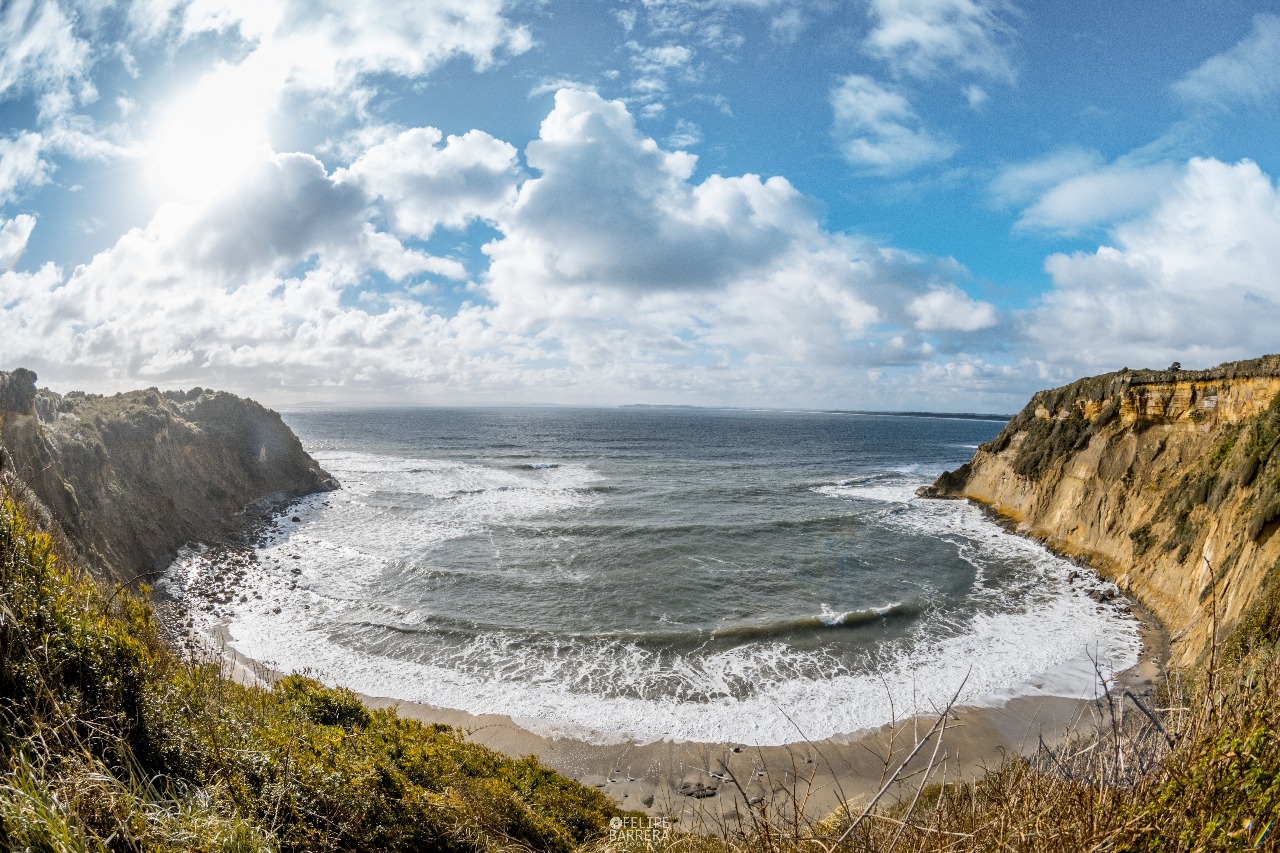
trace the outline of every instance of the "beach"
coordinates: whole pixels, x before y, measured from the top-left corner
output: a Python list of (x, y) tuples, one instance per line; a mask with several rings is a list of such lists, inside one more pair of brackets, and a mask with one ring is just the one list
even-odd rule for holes
[[(871, 801), (896, 771), (899, 779), (883, 795), (890, 802), (914, 796), (928, 770), (926, 784), (971, 782), (1010, 757), (1057, 749), (1076, 737), (1087, 738), (1100, 726), (1110, 726), (1112, 710), (1104, 694), (1089, 699), (1049, 695), (1018, 695), (986, 705), (956, 705), (946, 715), (939, 742), (931, 737), (899, 773), (904, 761), (937, 724), (942, 710), (909, 715), (875, 729), (808, 741), (799, 730), (793, 743), (776, 745), (662, 739), (643, 742), (595, 731), (590, 738), (563, 733), (538, 733), (542, 721), (525, 721), (501, 714), (478, 714), (386, 697), (357, 694), (370, 709), (393, 709), (404, 718), (454, 727), (472, 741), (513, 757), (534, 756), (546, 766), (606, 794), (625, 809), (687, 829), (731, 831), (763, 803), (786, 822), (800, 812), (810, 820), (821, 819), (847, 804), (852, 810)], [(1142, 652), (1138, 663), (1111, 678), (1109, 693), (1117, 715), (1136, 713), (1133, 697), (1150, 709), (1166, 673), (1168, 634), (1154, 617), (1134, 602), (1131, 607), (1141, 626)], [(189, 636), (241, 683), (268, 685), (285, 674), (233, 650), (224, 625), (210, 633)]]
[[(810, 819), (824, 817), (847, 803), (866, 804), (936, 723), (938, 715), (921, 714), (875, 730), (809, 742), (798, 736), (795, 743), (780, 746), (672, 741), (598, 743), (572, 737), (539, 735), (504, 715), (482, 715), (377, 697), (362, 697), (371, 708), (393, 708), (405, 718), (450, 725), (468, 733), (468, 739), (513, 756), (533, 755), (549, 767), (606, 793), (623, 807), (691, 828), (733, 828), (739, 819), (747, 820), (746, 805), (766, 802), (785, 816), (798, 804)], [(1109, 714), (1104, 700), (1083, 700), (1052, 696), (1019, 696), (993, 707), (958, 706), (948, 714), (936, 758), (932, 739), (920, 750), (886, 794), (890, 799), (912, 796), (921, 782), (921, 772), (934, 762), (928, 783), (971, 781), (1009, 756), (1060, 746), (1073, 734), (1087, 734)], [(1115, 700), (1128, 690), (1147, 704), (1162, 676), (1161, 662), (1153, 655), (1144, 655), (1141, 663), (1116, 677), (1111, 690)]]

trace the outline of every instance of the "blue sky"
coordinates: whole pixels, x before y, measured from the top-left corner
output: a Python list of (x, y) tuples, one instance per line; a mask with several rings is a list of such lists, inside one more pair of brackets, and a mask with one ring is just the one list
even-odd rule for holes
[(298, 0), (8, 0), (0, 19), (0, 369), (28, 365), (55, 389), (220, 386), (275, 403), (697, 403), (710, 405), (1012, 411), (1035, 389), (1123, 366), (1204, 366), (1275, 351), (1280, 318), (1280, 16), (1263, 3), (1017, 3), (1010, 0), (613, 0), (597, 2), (302, 2)]

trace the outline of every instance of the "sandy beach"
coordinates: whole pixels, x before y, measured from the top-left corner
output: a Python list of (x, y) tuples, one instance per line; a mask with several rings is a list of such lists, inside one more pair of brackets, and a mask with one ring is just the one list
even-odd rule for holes
[[(516, 757), (533, 755), (549, 767), (607, 794), (623, 807), (688, 828), (714, 830), (733, 829), (739, 820), (749, 820), (747, 806), (767, 803), (787, 821), (799, 806), (810, 819), (827, 815), (847, 802), (864, 803), (874, 796), (939, 718), (931, 708), (877, 729), (810, 741), (797, 729), (794, 743), (763, 746), (750, 743), (708, 743), (669, 739), (641, 742), (595, 732), (590, 738), (548, 733), (546, 721), (528, 721), (497, 714), (481, 715), (386, 697), (361, 695), (370, 707), (396, 709), (403, 717), (455, 726), (475, 742)], [(1002, 702), (954, 708), (946, 719), (935, 761), (933, 740), (919, 752), (885, 795), (890, 799), (913, 795), (932, 759), (928, 782), (972, 780), (1010, 755), (1056, 747), (1073, 735), (1086, 734), (1109, 716), (1104, 701), (1047, 695), (1014, 695)], [(1114, 677), (1112, 701), (1129, 691), (1146, 704), (1162, 679), (1167, 658), (1167, 633), (1149, 613), (1130, 603), (1140, 625), (1142, 653), (1138, 664)], [(282, 673), (233, 650), (225, 621), (210, 626), (212, 634), (188, 633), (185, 642), (189, 649), (204, 648), (243, 682), (268, 684)], [(342, 687), (341, 673), (326, 673), (324, 681)]]
[[(513, 756), (532, 755), (562, 773), (605, 792), (625, 808), (695, 828), (733, 828), (746, 817), (745, 805), (767, 802), (788, 817), (798, 801), (809, 818), (825, 816), (847, 802), (866, 803), (938, 720), (937, 714), (910, 717), (875, 730), (810, 742), (798, 736), (795, 743), (780, 746), (674, 741), (598, 743), (566, 736), (542, 736), (503, 715), (479, 715), (386, 698), (362, 697), (371, 707), (393, 707), (404, 717), (456, 726), (473, 741)], [(971, 780), (1009, 755), (1032, 753), (1043, 747), (1055, 747), (1074, 734), (1088, 733), (1107, 713), (1104, 700), (1083, 700), (1050, 696), (1019, 696), (995, 707), (956, 707), (947, 717), (930, 782)], [(1147, 704), (1163, 676), (1164, 633), (1152, 620), (1144, 619), (1144, 653), (1140, 663), (1117, 676), (1111, 690), (1114, 701), (1127, 689)], [(912, 796), (933, 756), (933, 740), (915, 756), (886, 797)]]
[[(867, 803), (939, 719), (935, 712), (909, 716), (878, 729), (811, 741), (798, 732), (795, 743), (763, 746), (746, 743), (707, 743), (673, 740), (640, 742), (604, 737), (592, 739), (539, 734), (507, 715), (481, 715), (386, 697), (360, 695), (372, 708), (393, 708), (403, 717), (457, 727), (472, 741), (516, 757), (532, 755), (554, 770), (610, 795), (622, 808), (669, 820), (670, 825), (712, 831), (733, 830), (740, 821), (749, 821), (747, 808), (765, 802), (787, 821), (799, 806), (810, 819), (824, 817), (846, 803)], [(920, 750), (885, 795), (888, 799), (913, 796), (932, 760), (929, 783), (971, 781), (1009, 756), (1056, 747), (1072, 736), (1090, 733), (1098, 723), (1110, 720), (1105, 698), (1083, 699), (1046, 695), (1021, 695), (993, 705), (956, 706), (947, 716), (935, 759), (933, 740)], [(1111, 699), (1130, 713), (1134, 706), (1121, 698), (1127, 690), (1148, 706), (1165, 674), (1168, 634), (1151, 615), (1133, 603), (1133, 612), (1140, 620), (1143, 651), (1138, 664), (1118, 674), (1111, 685)], [(282, 674), (230, 648), (226, 625), (218, 625), (213, 636), (189, 636), (190, 641), (219, 656), (234, 677), (246, 683), (268, 684)]]

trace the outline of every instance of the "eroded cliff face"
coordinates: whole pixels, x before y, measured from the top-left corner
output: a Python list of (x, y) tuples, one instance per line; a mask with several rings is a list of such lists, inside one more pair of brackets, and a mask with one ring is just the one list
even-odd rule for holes
[(246, 521), (246, 514), (301, 495), (336, 487), (336, 483), (313, 460), (277, 414), (252, 401), (226, 393), (201, 390), (161, 393), (155, 389), (105, 396), (74, 392), (63, 395), (36, 389), (36, 374), (22, 369), (0, 375), (0, 465), (6, 476), (24, 484), (45, 507), (89, 566), (114, 582), (126, 582), (163, 569), (186, 542), (216, 539)]
[(1168, 627), (1174, 661), (1185, 666), (1197, 663), (1255, 601), (1267, 583), (1280, 582), (1280, 440), (1280, 356), (1271, 356), (1203, 371), (1119, 371), (1037, 394), (994, 441), (982, 446), (968, 465), (943, 475), (927, 494), (974, 499), (1013, 521), (1019, 531), (1040, 539), (1056, 550), (1084, 558), (1154, 612)]

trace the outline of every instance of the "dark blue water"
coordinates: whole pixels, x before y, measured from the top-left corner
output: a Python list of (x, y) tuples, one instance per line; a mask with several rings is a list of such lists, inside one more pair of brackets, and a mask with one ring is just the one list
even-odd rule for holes
[[(637, 408), (633, 409), (445, 409), (292, 412), (285, 419), (344, 489), (305, 500), (275, 527), (247, 584), (257, 595), (218, 613), (241, 652), (288, 668), (315, 667), (329, 679), (365, 692), (484, 713), (507, 713), (549, 731), (776, 743), (852, 731), (886, 722), (891, 708), (951, 692), (970, 669), (970, 701), (1027, 691), (1078, 692), (1092, 684), (1085, 650), (1125, 663), (1136, 653), (1136, 627), (1124, 614), (1086, 598), (1083, 585), (1067, 583), (1068, 566), (1029, 543), (1006, 534), (964, 503), (916, 500), (914, 489), (962, 463), (1003, 427), (999, 422), (943, 418)], [(193, 555), (174, 569), (178, 580), (215, 570)]]

